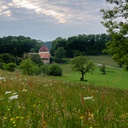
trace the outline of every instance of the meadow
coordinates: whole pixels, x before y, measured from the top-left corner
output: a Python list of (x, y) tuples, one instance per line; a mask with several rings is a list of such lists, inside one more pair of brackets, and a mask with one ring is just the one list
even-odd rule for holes
[(28, 76), (22, 75), (17, 71), (13, 73), (8, 72), (0, 70), (0, 124), (1, 128), (128, 128), (128, 89), (127, 74), (124, 70), (115, 68), (107, 67), (106, 70), (107, 75), (102, 75), (97, 66), (93, 74), (86, 74), (85, 77), (86, 81), (80, 82), (80, 73), (72, 71), (70, 63), (64, 65), (60, 65), (63, 69), (63, 77), (35, 76)]
[(11, 73), (4, 71), (0, 71), (0, 124), (1, 128), (127, 128), (128, 126), (128, 90), (123, 90), (114, 88), (106, 87), (100, 87), (89, 84), (84, 84), (67, 81), (63, 81), (54, 79), (49, 77), (37, 76), (28, 76), (22, 75), (17, 72)]
[[(124, 89), (128, 89), (128, 72), (123, 69), (124, 68), (119, 68), (117, 64), (111, 57), (112, 56), (88, 56), (89, 59), (95, 63), (102, 64), (106, 65), (106, 73), (104, 76), (100, 70), (99, 66), (96, 66), (94, 71), (93, 74), (87, 73), (85, 75), (85, 81), (80, 81), (81, 75), (79, 72), (76, 72), (72, 70), (72, 65), (70, 64), (62, 64), (60, 65), (63, 70), (63, 75), (62, 77), (58, 77), (57, 79), (64, 81), (67, 81), (65, 80), (72, 82), (84, 84), (89, 84), (99, 86), (111, 87), (116, 88)], [(54, 78), (56, 79), (56, 77)]]

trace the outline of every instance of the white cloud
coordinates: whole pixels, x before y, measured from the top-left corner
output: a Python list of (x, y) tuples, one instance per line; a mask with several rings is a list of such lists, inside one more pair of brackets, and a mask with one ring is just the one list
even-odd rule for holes
[[(90, 0), (59, 0), (61, 1), (55, 0), (54, 1), (48, 0), (13, 0), (10, 2), (8, 2), (5, 0), (5, 2), (1, 2), (2, 6), (2, 9), (0, 9), (0, 13), (5, 14), (5, 15), (10, 17), (11, 15), (14, 19), (17, 16), (12, 15), (17, 13), (15, 10), (20, 10), (18, 11), (18, 17), (20, 13), (22, 15), (26, 12), (25, 16), (29, 11), (29, 14), (24, 18), (29, 18), (30, 15), (35, 13), (35, 17), (32, 18), (34, 19), (37, 15), (44, 20), (46, 20), (42, 18), (46, 17), (50, 19), (49, 20), (53, 22), (64, 23), (83, 23), (89, 20), (90, 19), (94, 19), (98, 17), (93, 13), (98, 12), (97, 8), (98, 9), (97, 4), (95, 5), (92, 0), (91, 4), (90, 5)], [(24, 12), (25, 11), (20, 11), (21, 8), (27, 10)]]

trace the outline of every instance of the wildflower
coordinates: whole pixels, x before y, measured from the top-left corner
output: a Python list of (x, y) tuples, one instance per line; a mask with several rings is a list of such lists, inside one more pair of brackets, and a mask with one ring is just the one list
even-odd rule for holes
[(18, 99), (18, 95), (12, 95), (14, 96), (10, 96), (9, 99), (10, 100)]
[(93, 99), (93, 96), (89, 96), (91, 97), (84, 97), (84, 101), (85, 100)]
[(19, 110), (21, 107), (22, 106), (18, 106)]
[(85, 117), (81, 116), (80, 115), (80, 119), (83, 119)]
[(21, 90), (24, 92), (29, 91), (26, 89)]
[(34, 103), (33, 107), (37, 106), (35, 105)]
[(16, 119), (19, 119), (21, 117), (17, 116), (16, 115)]
[(0, 80), (6, 81), (7, 80), (3, 77), (0, 77)]
[(4, 118), (5, 119), (7, 119), (6, 115)]
[(13, 121), (13, 124), (15, 124), (15, 121)]
[(13, 119), (15, 118), (11, 118), (11, 121), (15, 120)]
[(15, 92), (11, 95), (16, 95), (18, 93), (16, 92)]
[(5, 94), (9, 94), (13, 92), (11, 91), (6, 91)]
[(23, 119), (23, 117), (20, 118)]

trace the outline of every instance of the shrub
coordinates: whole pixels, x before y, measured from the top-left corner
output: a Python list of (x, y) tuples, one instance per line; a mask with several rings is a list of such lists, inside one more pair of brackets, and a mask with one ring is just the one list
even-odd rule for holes
[(50, 66), (49, 69), (48, 75), (55, 76), (62, 76), (62, 70), (58, 65), (54, 64)]
[(15, 71), (16, 65), (14, 62), (11, 62), (7, 64), (5, 63), (3, 63), (3, 69), (6, 70), (10, 71), (11, 72)]
[(22, 69), (22, 74), (31, 75), (38, 75), (39, 74), (39, 70), (38, 66), (35, 65), (32, 60), (28, 59), (24, 60), (23, 60), (20, 65), (19, 68)]
[(102, 64), (100, 67), (100, 72), (101, 70), (102, 74), (106, 74), (106, 66)]

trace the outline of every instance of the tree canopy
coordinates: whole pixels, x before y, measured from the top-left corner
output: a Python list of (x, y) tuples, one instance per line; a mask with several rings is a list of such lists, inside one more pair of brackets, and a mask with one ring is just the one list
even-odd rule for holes
[(113, 59), (121, 66), (124, 64), (127, 70), (128, 70), (128, 0), (107, 0), (105, 1), (113, 5), (113, 8), (108, 10), (106, 9), (101, 9), (101, 13), (102, 11), (104, 21), (102, 23), (107, 29), (108, 32), (112, 38), (107, 44), (107, 48), (106, 50), (108, 53), (113, 55)]
[(106, 48), (105, 43), (109, 41), (110, 41), (111, 37), (105, 34), (101, 34), (93, 35), (94, 34), (87, 35), (83, 34), (83, 35), (74, 36), (70, 37), (67, 39), (59, 37), (55, 39), (52, 43), (51, 54), (54, 56), (56, 52), (59, 47), (63, 47), (66, 53), (65, 54), (66, 57), (71, 58), (76, 57), (74, 56), (85, 55), (99, 55), (103, 54), (102, 50)]
[(7, 36), (9, 37), (4, 37), (0, 38), (0, 54), (7, 53), (8, 53), (15, 56), (19, 56), (19, 57), (23, 56), (24, 53), (27, 53), (31, 51), (32, 49), (36, 52), (38, 52), (40, 47), (42, 46), (42, 43), (38, 42), (38, 40), (32, 39), (30, 37), (18, 36)]
[(84, 80), (84, 76), (87, 72), (91, 72), (91, 74), (94, 70), (94, 66), (95, 67), (93, 62), (89, 61), (85, 56), (77, 56), (79, 57), (75, 57), (72, 61), (73, 62), (71, 62), (73, 66), (73, 70), (80, 72), (82, 76), (81, 78), (82, 82)]

